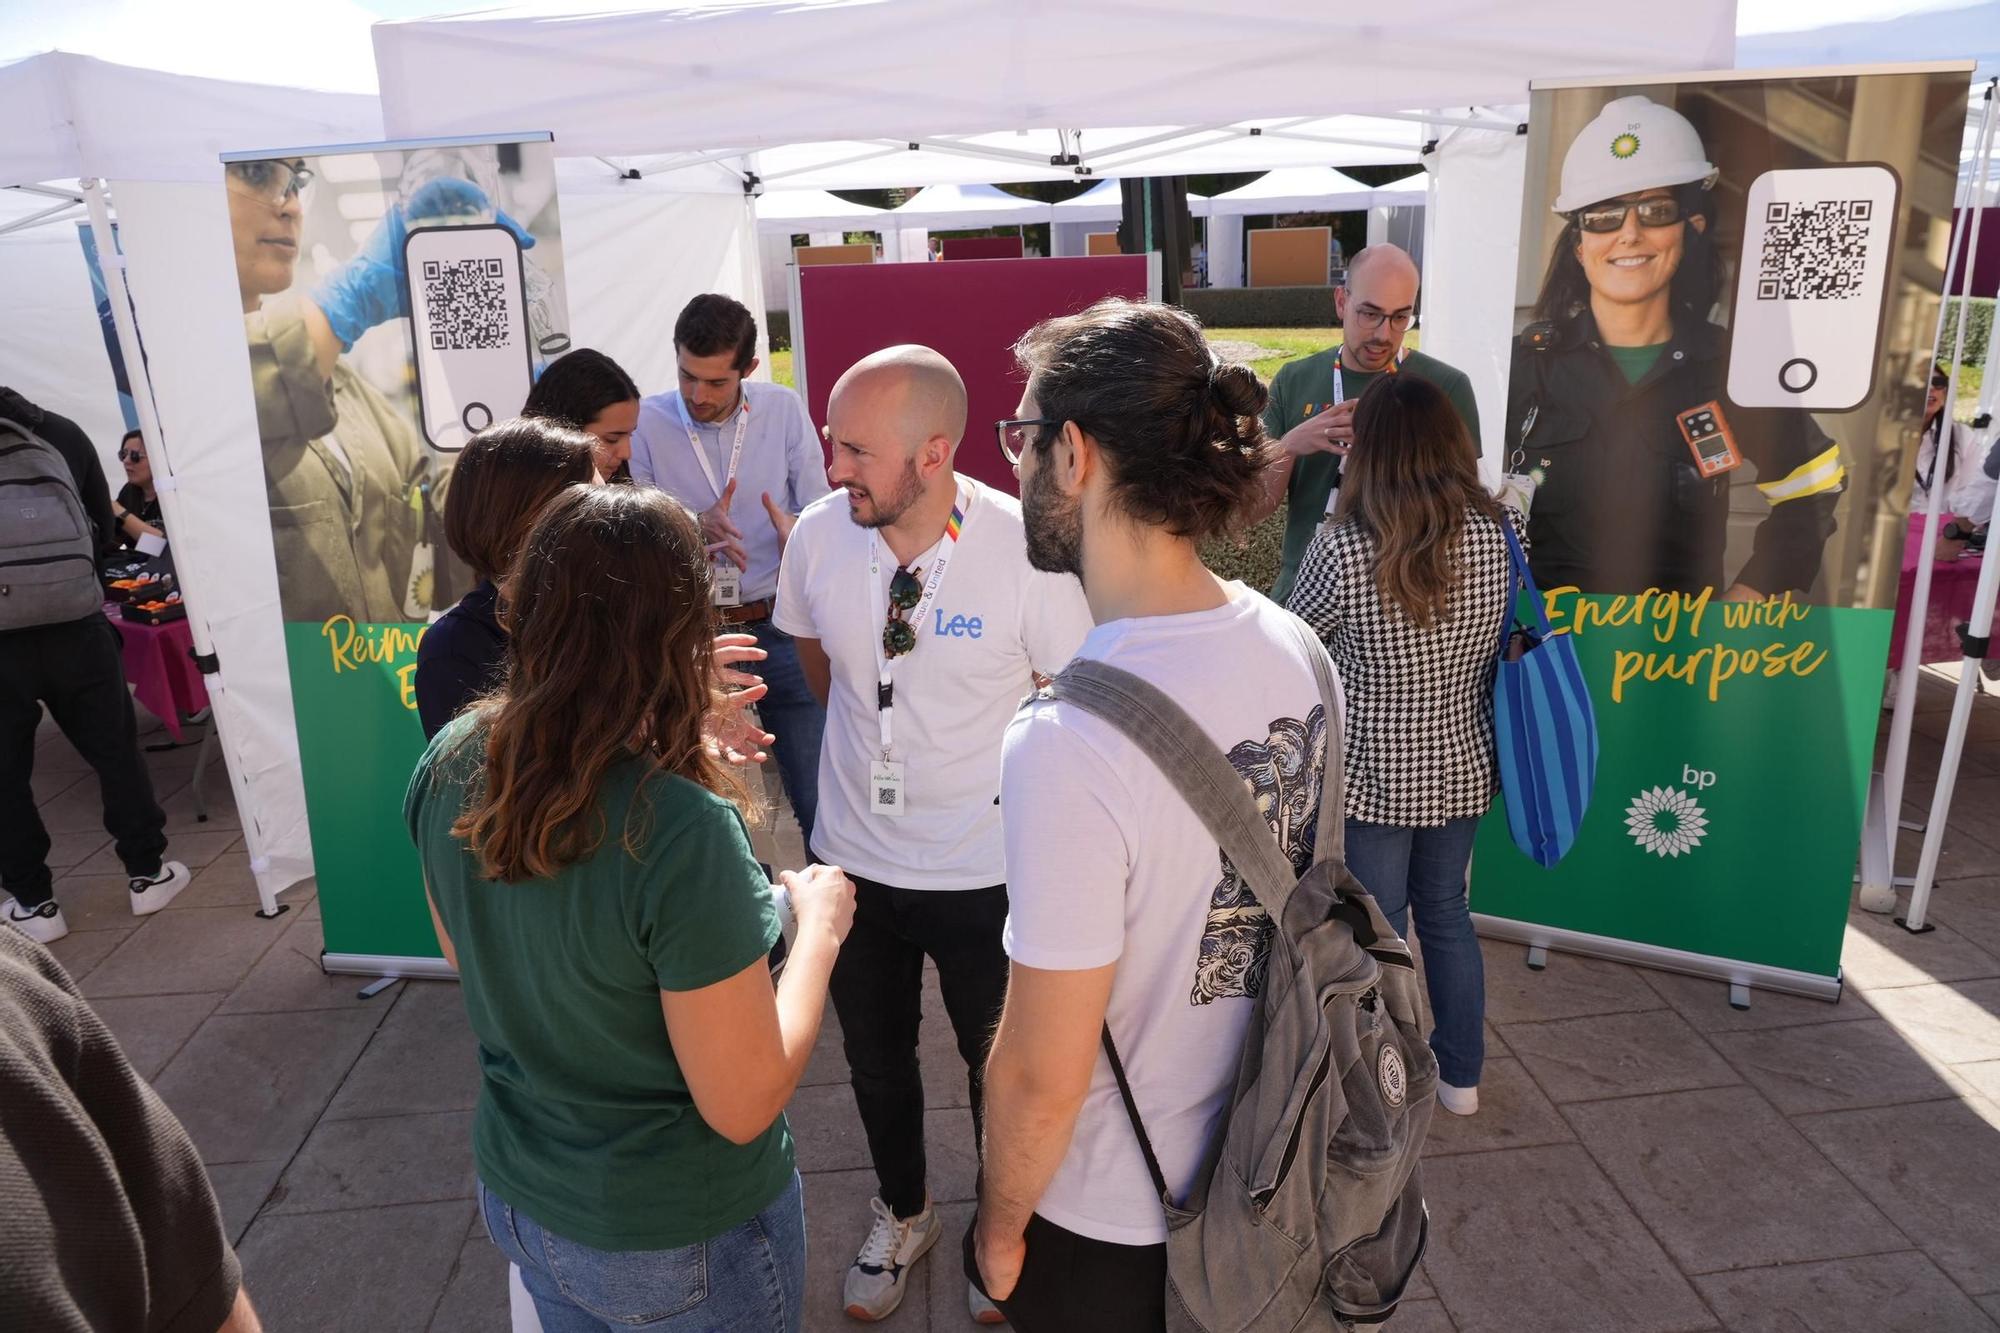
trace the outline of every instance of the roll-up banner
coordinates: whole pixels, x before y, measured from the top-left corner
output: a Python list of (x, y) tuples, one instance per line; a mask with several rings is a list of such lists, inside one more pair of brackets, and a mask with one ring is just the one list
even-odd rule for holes
[(368, 972), (444, 971), (422, 891), (419, 863), (401, 819), (401, 797), (424, 743), (413, 691), (417, 647), (428, 623), (469, 590), (472, 576), (443, 543), (441, 522), (457, 451), (482, 426), (516, 415), (539, 368), (569, 346), (552, 142), (545, 136), (228, 154), (223, 162), (249, 355), (329, 970)]
[(1576, 845), (1556, 867), (1542, 870), (1512, 846), (1501, 809), (1484, 821), (1474, 859), (1471, 902), (1483, 933), (1829, 998), (1838, 997), (1841, 945), (1872, 762), (1912, 477), (1949, 237), (1970, 63), (1533, 87), (1505, 440), (1508, 499), (1527, 508), (1531, 564), (1556, 631), (1573, 636), (1593, 697), (1601, 749), (1594, 794)]

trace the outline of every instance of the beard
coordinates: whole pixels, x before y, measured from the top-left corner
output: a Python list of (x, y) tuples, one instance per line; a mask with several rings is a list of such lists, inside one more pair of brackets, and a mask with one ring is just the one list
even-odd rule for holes
[(865, 528), (882, 528), (897, 522), (910, 508), (922, 498), (923, 486), (914, 462), (909, 462), (895, 489), (886, 502), (879, 500), (872, 491), (862, 491), (872, 511), (866, 517), (854, 503), (857, 494), (850, 488), (850, 517), (856, 525)]
[(1026, 538), (1026, 554), (1032, 567), (1039, 571), (1081, 577), (1082, 522), (1080, 500), (1064, 496), (1057, 487), (1051, 468), (1037, 468), (1023, 489), (1021, 497)]

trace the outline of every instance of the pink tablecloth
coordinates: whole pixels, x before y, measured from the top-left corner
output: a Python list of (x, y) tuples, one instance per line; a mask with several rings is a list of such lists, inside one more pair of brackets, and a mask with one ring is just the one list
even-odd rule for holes
[(122, 636), (125, 674), (139, 703), (160, 718), (176, 741), (184, 740), (180, 718), (209, 707), (205, 684), (192, 659), (192, 633), (185, 619), (156, 626), (125, 620), (113, 604), (105, 612)]
[[(1921, 662), (1930, 663), (1960, 660), (1964, 653), (1954, 627), (1970, 620), (1983, 557), (1969, 554), (1948, 562), (1934, 563), (1922, 641)], [(1891, 640), (1891, 666), (1900, 665), (1908, 614), (1921, 556), (1920, 545), (1924, 520), (1921, 514), (1909, 516), (1895, 619)]]

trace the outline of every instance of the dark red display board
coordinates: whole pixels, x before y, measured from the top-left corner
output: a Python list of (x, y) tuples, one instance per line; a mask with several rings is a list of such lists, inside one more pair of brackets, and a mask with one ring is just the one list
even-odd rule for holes
[(1023, 257), (1023, 240), (1019, 235), (1008, 236), (953, 238), (940, 238), (940, 259), (946, 261), (1001, 259), (1018, 259)]
[(801, 308), (793, 318), (797, 366), (815, 427), (825, 426), (828, 397), (838, 377), (865, 355), (894, 344), (917, 343), (936, 349), (952, 362), (966, 382), (969, 398), (968, 425), (957, 456), (956, 469), (1014, 494), (1017, 482), (994, 442), (993, 422), (1014, 416), (1023, 386), (1011, 354), (1012, 345), (1029, 327), (1050, 316), (1076, 312), (1109, 295), (1145, 300), (1149, 287), (1146, 255), (1081, 258), (1052, 258), (812, 267), (799, 270)]

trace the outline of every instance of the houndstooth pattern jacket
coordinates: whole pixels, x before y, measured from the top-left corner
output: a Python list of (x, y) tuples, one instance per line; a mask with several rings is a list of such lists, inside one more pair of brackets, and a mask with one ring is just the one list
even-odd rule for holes
[[(1304, 556), (1288, 607), (1313, 628), (1326, 645), (1340, 673), (1345, 699), (1345, 813), (1350, 819), (1399, 827), (1435, 827), (1451, 819), (1485, 814), (1498, 787), (1492, 694), (1502, 618), (1514, 585), (1507, 546), (1497, 522), (1469, 510), (1457, 552), (1458, 579), (1443, 616), (1421, 629), (1399, 608), (1379, 596), (1374, 578), (1375, 542), (1355, 521), (1328, 521), (1317, 530)], [(1525, 522), (1517, 510), (1503, 511), (1526, 547)]]

